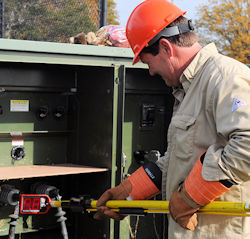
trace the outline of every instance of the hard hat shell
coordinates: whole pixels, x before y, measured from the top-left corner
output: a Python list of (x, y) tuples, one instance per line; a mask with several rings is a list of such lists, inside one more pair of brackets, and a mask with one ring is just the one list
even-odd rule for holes
[(174, 4), (166, 0), (145, 0), (134, 9), (129, 18), (127, 22), (126, 29), (126, 35), (130, 45), (135, 55), (133, 60), (133, 64), (138, 63), (136, 62), (140, 61), (139, 55), (143, 48), (148, 45), (149, 41), (155, 37), (159, 32), (179, 17), (184, 15), (187, 12), (184, 12)]

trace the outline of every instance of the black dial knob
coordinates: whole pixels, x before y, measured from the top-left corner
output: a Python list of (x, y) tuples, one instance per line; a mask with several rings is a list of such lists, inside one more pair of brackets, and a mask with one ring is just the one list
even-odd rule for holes
[(25, 152), (24, 147), (20, 146), (15, 146), (17, 147), (13, 147), (11, 151), (11, 157), (15, 160), (20, 160), (24, 158), (25, 156)]

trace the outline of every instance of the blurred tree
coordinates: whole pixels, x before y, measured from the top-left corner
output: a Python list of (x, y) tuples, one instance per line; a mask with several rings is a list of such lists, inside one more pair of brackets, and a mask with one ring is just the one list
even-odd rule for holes
[(115, 0), (108, 0), (107, 18), (107, 25), (117, 25), (121, 24), (119, 22), (119, 17), (118, 13), (116, 9), (117, 4), (113, 1)]
[[(99, 0), (24, 0), (9, 0), (5, 2), (5, 8), (6, 36), (4, 37), (16, 39), (48, 41), (67, 42), (68, 38), (81, 32), (96, 31), (99, 27)], [(117, 17), (115, 8), (116, 4), (111, 0), (110, 11), (112, 24), (114, 25)]]
[(195, 24), (198, 29), (198, 33), (203, 43), (207, 43), (213, 41), (215, 42), (220, 52), (231, 57), (236, 59), (246, 64), (250, 64), (250, 54), (249, 41), (250, 43), (249, 28), (250, 22), (249, 17), (250, 9), (249, 0), (208, 0), (209, 3), (200, 5), (198, 9), (198, 16)]

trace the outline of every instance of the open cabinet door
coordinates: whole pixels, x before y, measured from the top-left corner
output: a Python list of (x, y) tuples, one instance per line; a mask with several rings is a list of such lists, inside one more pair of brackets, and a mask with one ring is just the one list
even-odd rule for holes
[[(114, 122), (114, 127), (116, 127), (114, 136), (115, 137), (115, 141), (113, 144), (115, 152), (116, 158), (115, 156), (115, 161), (113, 164), (113, 172), (112, 176), (113, 176), (112, 186), (118, 185), (121, 182), (122, 178), (122, 162), (123, 150), (122, 151), (123, 134), (124, 111), (125, 81), (125, 66), (123, 65), (119, 65), (121, 66), (116, 66), (115, 71), (116, 76), (115, 78), (115, 82), (116, 86), (114, 88), (117, 92), (117, 100), (113, 103), (115, 103), (114, 108), (118, 109), (117, 110), (115, 115), (116, 121), (116, 126)], [(114, 239), (119, 239), (120, 237), (120, 222), (115, 221), (111, 222), (111, 231), (113, 227), (113, 233)]]
[[(122, 133), (122, 154), (121, 158), (126, 157), (126, 165), (124, 169), (120, 166), (125, 174), (131, 174), (141, 166), (149, 161), (156, 161), (159, 155), (163, 155), (167, 148), (167, 134), (168, 126), (170, 122), (172, 114), (173, 97), (170, 88), (166, 86), (163, 80), (159, 77), (151, 77), (148, 72), (148, 69), (125, 68), (124, 105), (124, 117)], [(138, 218), (135, 216), (127, 217), (127, 219), (122, 221), (120, 227), (120, 238), (124, 239), (128, 239), (132, 238), (131, 231), (139, 239), (163, 238), (164, 222), (164, 216), (160, 214), (149, 214)], [(150, 200), (161, 200), (161, 195), (158, 195)]]

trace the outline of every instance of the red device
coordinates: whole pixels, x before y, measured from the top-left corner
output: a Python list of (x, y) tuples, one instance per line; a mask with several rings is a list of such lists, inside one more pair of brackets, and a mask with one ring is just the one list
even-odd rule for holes
[(49, 196), (48, 195), (30, 194), (21, 194), (20, 197), (20, 213), (23, 214), (44, 214), (48, 212), (51, 206), (50, 207), (51, 200)]

